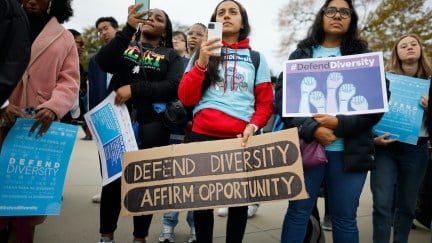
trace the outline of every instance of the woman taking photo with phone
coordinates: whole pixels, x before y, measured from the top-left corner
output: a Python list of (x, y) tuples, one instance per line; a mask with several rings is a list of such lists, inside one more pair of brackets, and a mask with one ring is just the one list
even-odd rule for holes
[[(172, 25), (168, 15), (161, 9), (152, 9), (148, 11), (137, 12), (139, 5), (129, 6), (127, 24), (112, 40), (100, 49), (96, 56), (96, 61), (102, 70), (113, 74), (108, 90), (116, 92), (115, 101), (116, 105), (126, 104), (131, 115), (133, 106), (136, 113), (136, 120), (139, 124), (138, 135), (141, 141), (138, 149), (143, 149), (167, 145), (169, 141), (170, 130), (165, 126), (161, 116), (152, 104), (159, 102), (167, 102), (177, 98), (177, 89), (184, 69), (182, 59), (173, 48), (172, 37)], [(100, 209), (100, 224), (101, 242), (114, 242), (114, 235), (121, 206), (121, 178), (118, 179), (104, 186), (102, 190)], [(133, 216), (134, 226), (134, 243), (140, 243), (145, 242), (153, 215)], [(142, 19), (143, 15), (149, 16), (146, 20)], [(130, 41), (135, 34), (135, 41)]]
[[(259, 64), (256, 70), (252, 60), (248, 36), (250, 31), (247, 13), (241, 4), (233, 0), (226, 0), (220, 2), (215, 8), (210, 21), (223, 23), (222, 38), (222, 45), (218, 43), (221, 38), (214, 38), (203, 41), (192, 62), (194, 64), (187, 70), (180, 83), (179, 90), (179, 98), (185, 106), (195, 106), (193, 112), (194, 116), (191, 137), (192, 142), (206, 141), (242, 137), (241, 142), (244, 147), (249, 137), (266, 124), (273, 111), (273, 94), (269, 69), (264, 56), (260, 55)], [(228, 220), (226, 230), (226, 243), (242, 243), (247, 220), (247, 206), (229, 207)], [(213, 238), (213, 230), (214, 220), (213, 209), (194, 211), (197, 243), (211, 243)], [(221, 52), (215, 53), (217, 48), (222, 48)]]

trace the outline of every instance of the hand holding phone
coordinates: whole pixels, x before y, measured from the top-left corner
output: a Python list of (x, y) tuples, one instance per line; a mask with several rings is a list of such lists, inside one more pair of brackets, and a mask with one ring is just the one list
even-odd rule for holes
[[(207, 40), (209, 40), (213, 38), (220, 38), (220, 41), (217, 43), (221, 45), (222, 45), (222, 30), (223, 26), (221, 22), (209, 22), (208, 25), (208, 35)], [(217, 48), (212, 50), (213, 53), (221, 53), (221, 48)]]
[[(150, 0), (135, 0), (135, 4), (140, 4), (141, 2), (142, 6), (137, 10), (137, 12), (148, 11), (150, 8)], [(143, 19), (148, 19), (148, 14), (146, 14), (141, 17)]]

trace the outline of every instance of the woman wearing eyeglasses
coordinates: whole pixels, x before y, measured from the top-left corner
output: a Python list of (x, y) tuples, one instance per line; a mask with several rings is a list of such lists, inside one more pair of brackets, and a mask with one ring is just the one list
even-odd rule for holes
[[(382, 117), (382, 113), (379, 114), (357, 115), (348, 116), (344, 115), (335, 116), (324, 114), (317, 114), (311, 117), (283, 118), (285, 127), (299, 127), (299, 137), (309, 142), (315, 139), (325, 147), (328, 163), (312, 168), (304, 170), (304, 174), (306, 189), (309, 195), (308, 199), (289, 202), (288, 209), (284, 219), (282, 233), (281, 242), (300, 243), (304, 241), (309, 218), (316, 203), (319, 188), (325, 177), (328, 194), (328, 202), (332, 223), (333, 243), (359, 243), (359, 237), (356, 216), (357, 209), (361, 192), (364, 185), (368, 170), (372, 169), (374, 162), (374, 150), (373, 137), (371, 129)], [(334, 56), (343, 56), (368, 52), (367, 47), (367, 42), (359, 38), (357, 25), (358, 17), (351, 0), (327, 0), (317, 14), (313, 24), (310, 28), (307, 37), (298, 44), (298, 48), (288, 58), (295, 59), (316, 58)], [(281, 114), (282, 106), (282, 73), (278, 80), (276, 88), (276, 110)], [(364, 80), (365, 83), (372, 80)]]
[(181, 31), (173, 31), (173, 37), (172, 39), (173, 43), (173, 47), (179, 54), (182, 58), (185, 67), (186, 67), (189, 61), (189, 51), (187, 47), (187, 37), (185, 33)]
[(200, 23), (194, 23), (189, 29), (187, 33), (187, 43), (190, 56), (192, 56), (196, 49), (200, 47), (201, 43), (204, 39), (206, 30), (207, 28), (204, 24)]

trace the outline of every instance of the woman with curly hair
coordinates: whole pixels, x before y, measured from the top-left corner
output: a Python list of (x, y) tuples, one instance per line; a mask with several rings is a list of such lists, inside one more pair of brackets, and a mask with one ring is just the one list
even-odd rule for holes
[[(137, 112), (135, 117), (130, 117), (138, 122), (138, 135), (140, 140), (139, 149), (145, 149), (168, 145), (169, 143), (170, 129), (165, 125), (162, 114), (157, 106), (162, 103), (171, 101), (177, 98), (177, 90), (184, 68), (181, 57), (173, 47), (172, 23), (167, 13), (160, 9), (151, 9), (147, 11), (138, 11), (140, 5), (129, 5), (127, 23), (123, 29), (116, 34), (114, 38), (101, 48), (95, 57), (97, 63), (103, 71), (113, 74), (108, 90), (116, 92), (115, 99), (115, 105), (125, 104), (129, 109), (130, 114)], [(100, 227), (99, 231), (101, 235), (100, 242), (115, 242), (114, 238), (121, 206), (121, 177), (102, 187), (100, 210)], [(133, 216), (133, 243), (145, 243), (153, 215), (147, 215)], [(148, 19), (142, 19), (143, 14), (147, 14)]]
[[(337, 115), (317, 114), (312, 117), (283, 118), (285, 127), (299, 127), (299, 137), (308, 142), (316, 140), (325, 147), (328, 163), (304, 170), (305, 186), (310, 198), (290, 202), (283, 222), (281, 242), (302, 243), (305, 237), (308, 221), (316, 203), (318, 193), (321, 183), (325, 179), (328, 196), (328, 202), (332, 225), (333, 242), (337, 243), (346, 242), (355, 243), (359, 242), (359, 234), (356, 219), (360, 196), (369, 170), (374, 167), (374, 148), (372, 128), (382, 117), (382, 113), (362, 115)], [(368, 52), (367, 42), (358, 37), (358, 17), (351, 0), (327, 0), (317, 14), (313, 24), (309, 30), (307, 37), (298, 44), (298, 48), (290, 55), (289, 59), (302, 59), (359, 54)], [(282, 75), (280, 75), (276, 88), (276, 108), (279, 114), (282, 114)], [(364, 83), (381, 81), (364, 79)]]
[[(79, 58), (73, 35), (61, 25), (73, 15), (70, 0), (22, 0), (22, 5), (30, 22), (30, 39), (32, 43), (30, 61), (21, 79), (9, 98), (10, 105), (0, 111), (1, 117), (9, 129), (14, 123), (17, 117), (28, 117), (22, 110), (35, 110), (33, 117), (36, 121), (30, 131), (33, 132), (37, 131), (38, 136), (42, 136), (49, 128), (53, 121), (58, 121), (71, 109), (77, 97), (79, 89)], [(22, 243), (33, 242), (33, 236), (35, 225), (40, 224), (45, 220), (46, 216), (31, 216), (27, 217), (0, 217), (0, 229), (7, 227), (16, 233), (17, 238), (9, 241)], [(7, 132), (7, 128), (1, 131), (3, 135)]]

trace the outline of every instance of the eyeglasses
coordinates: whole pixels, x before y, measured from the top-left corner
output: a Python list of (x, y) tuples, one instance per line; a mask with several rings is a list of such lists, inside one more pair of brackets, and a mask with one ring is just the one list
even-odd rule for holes
[(341, 18), (346, 19), (351, 17), (352, 11), (350, 8), (342, 8), (338, 9), (335, 7), (326, 7), (328, 8), (323, 8), (323, 10), (322, 10), (325, 16), (331, 18), (335, 17), (337, 13), (339, 13), (341, 17)]

